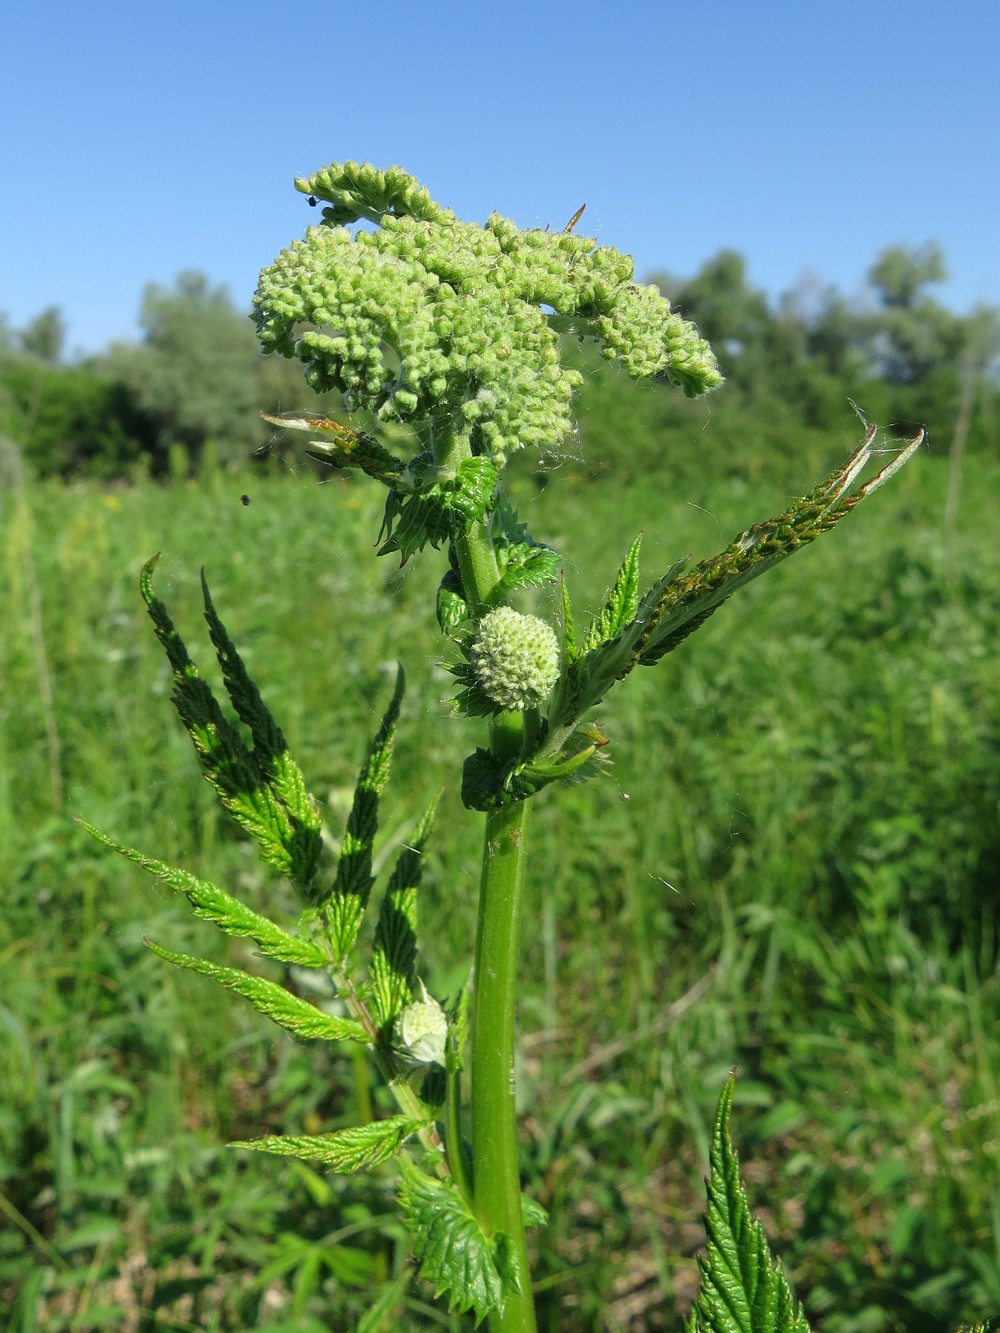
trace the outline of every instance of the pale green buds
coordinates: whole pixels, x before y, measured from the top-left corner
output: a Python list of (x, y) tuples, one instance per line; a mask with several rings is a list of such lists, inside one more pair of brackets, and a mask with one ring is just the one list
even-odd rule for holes
[[(632, 259), (571, 231), (525, 230), (496, 213), (483, 226), (460, 221), (399, 167), (382, 170), (348, 161), (296, 182), (297, 188), (326, 203), (321, 224), (284, 250), (260, 276), (253, 313), (264, 349), (302, 360), (308, 383), (318, 391), (341, 389), (349, 409), (370, 412), (383, 421), (447, 423), (447, 429), (468, 442), (469, 450), (502, 466), (510, 453), (525, 446), (556, 449), (571, 428), (570, 399), (582, 376), (561, 362), (559, 332), (600, 339), (605, 353), (635, 378), (661, 374), (695, 396), (723, 382), (710, 347), (655, 288), (634, 284)], [(377, 224), (375, 230), (350, 231), (346, 224), (363, 219)]]
[(403, 1054), (416, 1063), (445, 1065), (445, 1050), (448, 1026), (445, 1014), (440, 1004), (429, 994), (421, 981), (422, 998), (408, 1005), (397, 1019), (396, 1036)]
[(469, 653), (472, 677), (488, 698), (505, 709), (520, 710), (536, 707), (545, 699), (558, 679), (560, 670), (559, 641), (553, 629), (544, 621), (536, 617), (522, 614), (508, 607), (499, 607), (482, 618)]

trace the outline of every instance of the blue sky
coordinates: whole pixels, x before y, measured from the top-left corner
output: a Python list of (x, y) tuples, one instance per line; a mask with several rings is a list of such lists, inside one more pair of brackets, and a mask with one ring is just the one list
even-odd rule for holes
[(358, 3), (180, 0), (165, 6), (8, 0), (3, 20), (4, 75), (0, 88), (0, 306), (15, 328), (52, 303), (65, 312), (71, 349), (98, 350), (110, 340), (137, 337), (136, 317), (144, 285), (198, 267), (248, 306), (258, 270), (312, 220), (291, 178), (344, 158), (405, 166), (461, 216), (481, 221), (494, 208), (523, 224), (562, 227), (583, 201), (588, 209), (577, 230), (635, 255), (640, 276), (658, 268), (689, 275), (723, 246), (745, 253), (751, 281), (775, 296), (809, 273), (854, 295), (877, 252), (889, 243), (940, 242), (952, 277), (938, 295), (957, 310), (1000, 301), (1000, 4), (993, 0), (754, 3), (522, 3)]

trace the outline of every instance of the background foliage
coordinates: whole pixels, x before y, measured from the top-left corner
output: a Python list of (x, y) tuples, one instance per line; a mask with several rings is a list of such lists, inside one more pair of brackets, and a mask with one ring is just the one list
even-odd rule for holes
[[(853, 398), (871, 420), (909, 432), (922, 423), (942, 449), (961, 431), (964, 447), (997, 455), (1000, 311), (984, 306), (959, 316), (937, 303), (930, 289), (947, 276), (944, 257), (935, 245), (888, 247), (872, 262), (865, 294), (852, 300), (817, 279), (805, 279), (773, 305), (748, 283), (743, 256), (724, 250), (691, 279), (651, 275), (682, 313), (696, 322), (715, 349), (729, 384), (707, 406), (634, 384), (580, 352), (592, 376), (581, 428), (583, 454), (597, 471), (614, 466), (618, 479), (660, 466), (675, 481), (678, 457), (740, 475), (782, 474), (787, 485), (808, 485), (818, 461), (838, 457)], [(140, 311), (141, 342), (113, 346), (101, 355), (65, 361), (63, 323), (57, 308), (41, 312), (24, 330), (10, 330), (0, 318), (0, 432), (17, 441), (31, 470), (42, 476), (190, 475), (205, 464), (245, 467), (249, 450), (267, 444), (273, 433), (259, 420), (259, 411), (317, 411), (336, 399), (317, 400), (304, 386), (297, 365), (261, 354), (249, 319), (200, 272), (180, 273), (172, 290), (150, 284)], [(707, 411), (713, 424), (697, 451), (688, 442), (705, 425)], [(796, 460), (802, 469), (802, 483), (786, 471)]]
[[(581, 396), (579, 435), (563, 458), (512, 464), (516, 501), (535, 536), (569, 552), (575, 604), (592, 607), (639, 527), (648, 572), (689, 551), (700, 558), (844, 458), (859, 433), (848, 395), (874, 420), (930, 422), (933, 448), (829, 538), (745, 592), (656, 673), (642, 673), (601, 712), (616, 763), (610, 778), (538, 798), (520, 1013), (525, 1183), (552, 1219), (535, 1237), (543, 1328), (677, 1330), (692, 1298), (712, 1111), (729, 1066), (740, 1068), (733, 1122), (752, 1197), (816, 1330), (940, 1330), (1000, 1311), (996, 885), (1000, 880), (1000, 685), (998, 681), (995, 324), (987, 312), (958, 319), (926, 303), (934, 253), (881, 257), (871, 310), (857, 310), (833, 293), (800, 293), (774, 311), (746, 286), (739, 256), (722, 256), (674, 294), (717, 344), (731, 383), (705, 410), (599, 372)], [(380, 1293), (387, 1327), (461, 1327), (406, 1284), (409, 1257), (391, 1205), (392, 1179), (329, 1179), (299, 1164), (224, 1149), (222, 1141), (352, 1124), (383, 1096), (358, 1063), (291, 1042), (247, 1008), (150, 956), (141, 939), (257, 968), (245, 943), (222, 939), (71, 825), (75, 810), (121, 839), (236, 890), (263, 911), (281, 912), (251, 851), (218, 811), (168, 703), (170, 680), (136, 591), (141, 562), (162, 548), (157, 588), (208, 673), (197, 569), (206, 564), (214, 599), (335, 827), (401, 658), (410, 683), (397, 749), (394, 817), (379, 844), (389, 858), (440, 782), (447, 782), (425, 893), (427, 971), (436, 994), (456, 994), (472, 939), (480, 824), (461, 809), (455, 776), (470, 739), (440, 702), (451, 690), (432, 613), (435, 570), (372, 559), (378, 497), (274, 457), (249, 464), (257, 405), (290, 409), (305, 401), (281, 364), (256, 361), (224, 296), (193, 277), (147, 297), (146, 341), (89, 364), (63, 364), (57, 311), (7, 339), (0, 381), (7, 446), (0, 459), (0, 574), (6, 611), (0, 641), (0, 1312), (9, 1328), (317, 1329), (355, 1326)], [(220, 353), (216, 395), (198, 376), (199, 320)]]

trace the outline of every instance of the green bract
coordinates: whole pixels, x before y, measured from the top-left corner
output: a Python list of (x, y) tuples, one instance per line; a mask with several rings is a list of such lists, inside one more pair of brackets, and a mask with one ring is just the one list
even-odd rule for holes
[[(677, 315), (656, 288), (634, 284), (632, 259), (568, 231), (523, 230), (496, 213), (482, 226), (457, 220), (398, 166), (384, 170), (346, 162), (296, 182), (297, 189), (328, 202), (321, 225), (312, 227), (261, 273), (253, 308), (264, 349), (299, 358), (314, 390), (342, 389), (349, 409), (372, 412), (381, 420), (437, 423), (501, 466), (511, 452), (525, 446), (555, 448), (570, 429), (570, 398), (582, 377), (561, 364), (558, 334), (564, 330), (600, 338), (607, 356), (636, 378), (662, 373), (693, 397), (722, 383), (714, 355), (693, 326)], [(346, 223), (375, 221), (377, 229), (350, 231)]]
[(546, 622), (536, 617), (519, 613), (508, 607), (500, 607), (485, 615), (479, 623), (478, 631), (470, 651), (470, 663), (475, 681), (489, 698), (506, 709), (520, 710), (536, 707), (546, 698), (560, 675), (559, 644), (556, 634)]

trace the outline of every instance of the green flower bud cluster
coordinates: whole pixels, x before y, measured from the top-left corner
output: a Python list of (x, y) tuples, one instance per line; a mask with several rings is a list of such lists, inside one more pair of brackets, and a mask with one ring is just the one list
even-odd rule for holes
[[(297, 188), (329, 202), (322, 224), (288, 247), (260, 276), (253, 311), (264, 349), (300, 359), (313, 389), (344, 391), (348, 409), (372, 412), (381, 420), (444, 422), (449, 430), (466, 439), (473, 454), (488, 454), (499, 467), (520, 447), (556, 448), (571, 428), (570, 399), (582, 376), (561, 364), (558, 331), (567, 327), (602, 338), (606, 354), (636, 378), (662, 372), (694, 396), (723, 382), (711, 350), (692, 325), (677, 316), (655, 288), (635, 285), (631, 259), (572, 232), (524, 231), (496, 213), (483, 226), (459, 221), (398, 166), (384, 171), (347, 162), (296, 182)], [(362, 219), (377, 222), (377, 230), (350, 232), (345, 224)]]
[(506, 709), (519, 710), (540, 706), (556, 683), (560, 672), (559, 642), (553, 629), (544, 621), (536, 617), (522, 614), (508, 607), (499, 607), (485, 615), (480, 622), (470, 650), (470, 664), (473, 678), (490, 700)]

